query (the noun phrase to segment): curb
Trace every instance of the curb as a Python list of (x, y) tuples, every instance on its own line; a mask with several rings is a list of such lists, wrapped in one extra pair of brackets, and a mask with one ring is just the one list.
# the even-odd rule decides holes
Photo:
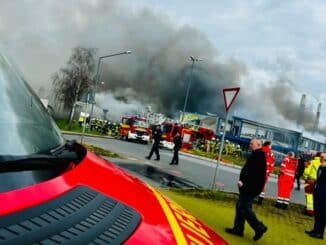
[(80, 132), (66, 131), (61, 130), (59, 131), (63, 134), (70, 135), (79, 135), (80, 137), (82, 136), (93, 137), (98, 138), (102, 138), (115, 139), (115, 138), (111, 136), (107, 136), (97, 135), (85, 133), (84, 134)]
[[(196, 155), (190, 154), (191, 153), (187, 153), (180, 151), (179, 150), (179, 154), (187, 156), (198, 159), (203, 160), (214, 163), (217, 163), (217, 160)], [(237, 165), (230, 163), (222, 162), (221, 160), (220, 165), (221, 165), (234, 168), (235, 169), (240, 169), (238, 170), (242, 169), (242, 166)], [(277, 179), (278, 177), (277, 175), (272, 173), (271, 175), (270, 173), (270, 177)]]
[[(181, 152), (180, 150), (179, 154), (188, 156), (194, 158), (203, 160), (214, 163), (217, 163), (217, 160), (213, 159), (200, 156), (191, 154), (189, 153)], [(226, 166), (238, 169), (240, 169), (243, 167), (234, 164), (223, 162), (221, 160), (220, 164)]]

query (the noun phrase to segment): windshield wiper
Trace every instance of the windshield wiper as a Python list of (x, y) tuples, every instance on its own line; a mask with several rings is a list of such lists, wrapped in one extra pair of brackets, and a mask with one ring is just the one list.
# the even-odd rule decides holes
[(37, 170), (46, 170), (51, 169), (58, 170), (66, 168), (71, 162), (77, 163), (80, 159), (80, 154), (77, 147), (75, 142), (68, 142), (62, 147), (60, 147), (48, 154), (34, 154), (23, 156), (16, 156), (8, 155), (0, 156), (0, 172), (26, 171)]

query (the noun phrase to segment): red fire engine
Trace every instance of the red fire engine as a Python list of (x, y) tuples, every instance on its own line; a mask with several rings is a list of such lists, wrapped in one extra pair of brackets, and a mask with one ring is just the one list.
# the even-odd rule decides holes
[(163, 130), (162, 139), (162, 143), (163, 147), (165, 147), (169, 149), (173, 149), (174, 144), (173, 143), (173, 137), (178, 130), (181, 134), (182, 140), (183, 141), (182, 148), (187, 149), (191, 148), (194, 141), (201, 139), (208, 140), (212, 140), (212, 139), (215, 135), (214, 131), (210, 129), (203, 127), (199, 127), (197, 128), (170, 122), (166, 122), (162, 124), (162, 132)]
[(127, 140), (131, 140), (140, 142), (149, 143), (150, 139), (150, 131), (151, 131), (147, 122), (146, 118), (134, 116), (129, 116), (125, 117), (122, 117), (121, 124), (120, 122), (119, 134), (120, 138)]
[(178, 131), (181, 133), (183, 127), (180, 125), (176, 123), (168, 122), (164, 122), (162, 125), (162, 143), (163, 147), (170, 149), (173, 149), (174, 145), (173, 142), (173, 138), (176, 132)]

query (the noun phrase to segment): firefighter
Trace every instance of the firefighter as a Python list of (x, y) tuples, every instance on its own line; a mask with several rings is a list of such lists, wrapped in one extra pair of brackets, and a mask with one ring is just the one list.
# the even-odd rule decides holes
[(271, 149), (272, 145), (272, 143), (271, 141), (268, 141), (264, 142), (262, 149), (265, 154), (266, 158), (267, 165), (266, 170), (265, 182), (264, 187), (260, 194), (258, 198), (258, 204), (262, 205), (265, 195), (265, 189), (268, 182), (269, 177), (270, 173), (274, 170), (274, 161), (275, 163), (274, 155)]
[(103, 126), (102, 129), (102, 134), (107, 135), (108, 135), (109, 129), (109, 124), (107, 120), (104, 120)]
[(92, 131), (94, 129), (95, 125), (95, 120), (97, 119), (93, 118), (92, 118), (90, 122), (90, 130)]
[(204, 138), (200, 138), (199, 141), (199, 145), (198, 146), (199, 150), (204, 151), (205, 149), (205, 142)]
[(178, 165), (179, 160), (178, 153), (182, 146), (182, 141), (180, 133), (177, 131), (174, 137), (174, 149), (173, 147), (174, 154), (172, 159), (170, 165), (174, 165), (172, 164)]
[(276, 202), (275, 202), (274, 206), (278, 208), (287, 209), (289, 204), (291, 192), (294, 184), (294, 181), (295, 173), (298, 163), (297, 159), (295, 159), (295, 155), (293, 152), (289, 152), (285, 158), (284, 158), (280, 167), (280, 171), (278, 179), (278, 197)]
[(303, 176), (305, 181), (304, 187), (306, 199), (306, 207), (305, 214), (309, 216), (313, 216), (314, 214), (313, 201), (313, 187), (317, 178), (317, 171), (320, 165), (320, 158), (321, 152), (318, 152), (308, 166), (305, 168)]
[(216, 145), (217, 143), (215, 138), (212, 138), (211, 143), (210, 150), (212, 154), (215, 154), (216, 152)]
[(155, 151), (156, 157), (156, 159), (153, 159), (158, 161), (160, 160), (159, 147), (162, 136), (162, 132), (160, 128), (160, 125), (157, 125), (153, 133), (153, 137), (154, 141), (152, 148), (148, 156), (146, 157), (145, 158), (149, 160), (151, 159), (151, 157)]
[(120, 128), (119, 124), (114, 122), (113, 125), (113, 132), (112, 132), (114, 137), (118, 137), (119, 133), (119, 126)]
[(235, 153), (237, 158), (238, 156), (240, 159), (241, 155), (241, 151), (242, 153), (241, 147), (238, 143), (236, 146)]
[(84, 116), (80, 115), (78, 122), (80, 126), (82, 126), (84, 121)]

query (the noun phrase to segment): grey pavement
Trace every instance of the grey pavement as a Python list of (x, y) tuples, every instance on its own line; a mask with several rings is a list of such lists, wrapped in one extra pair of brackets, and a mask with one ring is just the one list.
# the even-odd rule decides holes
[[(110, 161), (122, 167), (132, 164), (146, 164), (150, 166), (154, 166), (163, 172), (186, 179), (204, 188), (211, 189), (213, 185), (213, 180), (217, 165), (215, 160), (180, 152), (178, 166), (168, 164), (172, 158), (172, 152), (168, 150), (160, 150), (161, 159), (160, 161), (148, 160), (144, 158), (149, 152), (151, 148), (151, 145), (147, 145), (123, 141), (106, 137), (104, 138), (85, 136), (84, 135), (83, 140), (85, 143), (92, 144), (117, 153), (123, 156), (125, 159), (110, 159)], [(218, 168), (216, 179), (214, 185), (216, 189), (231, 192), (238, 192), (236, 184), (238, 180), (241, 167), (239, 166), (227, 163), (221, 163)], [(269, 178), (269, 182), (266, 189), (266, 197), (276, 198), (277, 186), (277, 176), (273, 175)], [(292, 190), (291, 202), (304, 204), (305, 200), (302, 188), (300, 191)], [(80, 142), (80, 135), (71, 135), (65, 134), (65, 139), (75, 139)], [(145, 177), (133, 172), (134, 175), (145, 181), (150, 182)], [(149, 184), (157, 185), (153, 181)]]

